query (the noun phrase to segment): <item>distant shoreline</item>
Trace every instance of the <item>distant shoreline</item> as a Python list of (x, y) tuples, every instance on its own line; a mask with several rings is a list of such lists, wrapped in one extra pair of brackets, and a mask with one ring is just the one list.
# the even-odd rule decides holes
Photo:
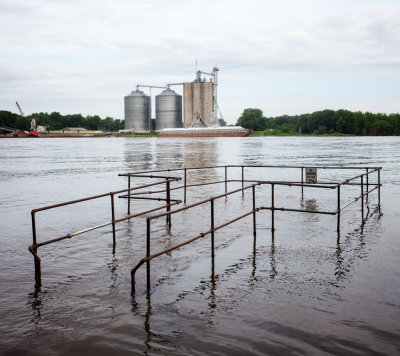
[[(0, 135), (0, 138), (93, 138), (116, 137), (128, 137), (132, 138), (153, 137), (158, 137), (154, 131), (150, 133), (122, 134), (117, 133), (113, 134), (80, 134), (76, 133), (70, 134), (51, 134), (43, 133), (38, 136), (40, 137), (32, 137), (28, 135), (20, 136), (14, 136)], [(248, 137), (314, 137), (379, 137), (377, 136), (362, 135), (342, 134), (338, 133), (326, 134), (301, 134), (277, 133), (261, 131), (253, 131)], [(165, 138), (164, 136), (159, 138)], [(384, 136), (378, 136), (381, 137), (386, 137)], [(395, 137), (395, 135), (390, 135)]]

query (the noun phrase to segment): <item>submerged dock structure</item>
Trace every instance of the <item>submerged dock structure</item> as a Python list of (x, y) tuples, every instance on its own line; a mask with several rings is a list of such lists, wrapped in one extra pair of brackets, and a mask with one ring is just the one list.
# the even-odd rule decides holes
[[(270, 211), (269, 229), (273, 232), (276, 228), (275, 213), (286, 212), (329, 215), (336, 217), (336, 230), (339, 236), (341, 225), (341, 214), (346, 208), (359, 201), (360, 207), (360, 223), (362, 227), (372, 210), (380, 212), (381, 206), (380, 191), (381, 185), (381, 167), (290, 166), (246, 165), (221, 165), (217, 166), (173, 168), (122, 173), (118, 175), (127, 180), (127, 188), (111, 192), (38, 208), (31, 210), (33, 243), (28, 247), (34, 258), (36, 287), (41, 285), (41, 259), (38, 253), (40, 247), (76, 237), (85, 233), (108, 226), (112, 226), (112, 244), (114, 253), (116, 246), (116, 224), (141, 217), (146, 219), (145, 229), (142, 233), (146, 240), (143, 256), (139, 261), (132, 261), (131, 280), (132, 293), (135, 292), (136, 272), (146, 263), (146, 284), (148, 292), (151, 287), (151, 261), (202, 238), (210, 238), (210, 257), (214, 264), (215, 233), (240, 220), (247, 218), (250, 222), (250, 230), (255, 239), (257, 232), (257, 216), (264, 211)], [(69, 232), (51, 240), (39, 241), (36, 225), (37, 215), (42, 212), (68, 206), (74, 206), (84, 202), (109, 197), (111, 220), (73, 232)], [(158, 251), (152, 251), (152, 226), (157, 220), (165, 219), (166, 236), (172, 228), (172, 221), (176, 221), (181, 225), (186, 224), (181, 214), (196, 214), (200, 208), (208, 220), (208, 226), (180, 243)], [(244, 210), (234, 216), (226, 217), (224, 209), (229, 205), (229, 199), (239, 196), (248, 203)], [(116, 216), (115, 198), (126, 199), (126, 213), (121, 217)], [(147, 209), (132, 211), (132, 203), (139, 200), (152, 203)], [(316, 193), (322, 202), (318, 204), (308, 203), (304, 198)], [(374, 204), (375, 208), (371, 209), (372, 203), (370, 196), (375, 190), (378, 194)], [(218, 204), (223, 199), (226, 205)]]

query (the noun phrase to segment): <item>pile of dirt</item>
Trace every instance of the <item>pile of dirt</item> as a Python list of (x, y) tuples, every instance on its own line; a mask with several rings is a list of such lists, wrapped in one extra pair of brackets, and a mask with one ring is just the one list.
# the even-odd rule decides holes
[(23, 130), (18, 130), (20, 129), (16, 130), (15, 131), (5, 135), (5, 137), (29, 137), (29, 133), (27, 133)]

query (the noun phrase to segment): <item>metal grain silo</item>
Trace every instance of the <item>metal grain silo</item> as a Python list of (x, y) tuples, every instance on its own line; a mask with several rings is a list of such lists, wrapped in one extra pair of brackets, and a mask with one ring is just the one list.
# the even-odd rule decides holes
[(161, 130), (165, 128), (182, 128), (182, 96), (178, 94), (174, 91), (168, 88), (158, 95), (156, 97), (156, 130)]
[(136, 90), (124, 97), (125, 117), (125, 129), (133, 129), (137, 131), (150, 131), (151, 104), (151, 97), (145, 94), (141, 90)]

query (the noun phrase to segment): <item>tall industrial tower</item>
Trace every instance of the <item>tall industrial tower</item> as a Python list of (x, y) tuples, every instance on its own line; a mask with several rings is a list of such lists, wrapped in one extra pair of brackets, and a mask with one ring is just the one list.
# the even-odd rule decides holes
[[(211, 127), (219, 126), (219, 120), (223, 118), (218, 106), (217, 94), (218, 80), (218, 74), (219, 68), (215, 66), (211, 73), (205, 72), (198, 70), (196, 73), (196, 79), (191, 83), (184, 83), (184, 127), (202, 127), (213, 126)], [(211, 77), (208, 82), (204, 76), (202, 79), (202, 75)]]

